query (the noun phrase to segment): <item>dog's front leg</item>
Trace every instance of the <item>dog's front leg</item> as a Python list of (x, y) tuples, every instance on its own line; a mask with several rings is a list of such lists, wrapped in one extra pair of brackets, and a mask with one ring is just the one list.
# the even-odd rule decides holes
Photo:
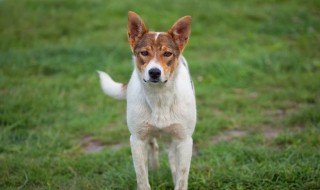
[(130, 140), (132, 155), (135, 170), (137, 181), (137, 188), (140, 190), (150, 190), (150, 187), (148, 179), (148, 161), (147, 146), (147, 142), (146, 140), (142, 140), (132, 135), (131, 134), (130, 139)]
[(190, 167), (192, 152), (193, 141), (192, 137), (186, 137), (185, 139), (177, 141), (176, 148), (176, 171), (175, 186), (175, 190), (186, 190), (188, 187), (188, 179)]
[(176, 167), (177, 163), (176, 156), (176, 145), (174, 141), (172, 141), (170, 146), (168, 150), (168, 155), (170, 167), (172, 175), (172, 180), (173, 178), (174, 185), (176, 185)]

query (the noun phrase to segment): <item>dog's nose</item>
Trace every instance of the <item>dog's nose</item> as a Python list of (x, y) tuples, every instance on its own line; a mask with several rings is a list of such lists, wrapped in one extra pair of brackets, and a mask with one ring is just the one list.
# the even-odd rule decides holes
[(157, 68), (153, 68), (149, 70), (149, 75), (151, 79), (159, 79), (159, 78), (161, 75), (161, 70)]

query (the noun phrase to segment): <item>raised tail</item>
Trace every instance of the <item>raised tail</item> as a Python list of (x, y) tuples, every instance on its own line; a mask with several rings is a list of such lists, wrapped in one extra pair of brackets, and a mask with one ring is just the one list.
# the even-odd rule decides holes
[(126, 99), (127, 90), (127, 86), (126, 84), (118, 83), (112, 80), (112, 78), (106, 73), (101, 71), (97, 71), (98, 73), (99, 74), (101, 87), (105, 94), (110, 96), (116, 99)]

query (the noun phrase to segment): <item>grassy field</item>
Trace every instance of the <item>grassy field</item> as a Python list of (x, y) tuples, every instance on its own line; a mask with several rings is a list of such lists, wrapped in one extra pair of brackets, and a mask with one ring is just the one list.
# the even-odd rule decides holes
[[(87, 189), (135, 189), (136, 185), (129, 144), (129, 135), (125, 119), (125, 101), (117, 101), (105, 96), (101, 91), (96, 70), (103, 70), (111, 73), (115, 80), (124, 82), (128, 81), (132, 70), (131, 53), (126, 37), (127, 13), (130, 9), (140, 14), (151, 30), (166, 31), (180, 16), (189, 15), (193, 17), (192, 34), (184, 55), (188, 60), (196, 88), (198, 121), (194, 137), (194, 153), (189, 181), (189, 189), (320, 189), (320, 19), (320, 0), (272, 0), (268, 1), (250, 0), (183, 1), (159, 0), (152, 1), (56, 0), (0, 0), (0, 189), (66, 189), (70, 190)], [(150, 172), (150, 183), (154, 189), (173, 189), (165, 148), (166, 144), (161, 144), (160, 170)]]

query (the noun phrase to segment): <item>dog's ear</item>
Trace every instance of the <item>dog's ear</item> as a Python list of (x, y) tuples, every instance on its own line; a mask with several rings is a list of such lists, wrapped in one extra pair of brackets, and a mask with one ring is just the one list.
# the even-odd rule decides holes
[(168, 32), (173, 38), (176, 44), (177, 44), (180, 51), (181, 52), (182, 52), (188, 41), (191, 30), (191, 16), (184, 16), (174, 23), (174, 24)]
[(143, 21), (138, 14), (130, 11), (128, 13), (128, 37), (131, 48), (133, 50), (136, 45), (143, 35), (148, 32), (148, 31)]

